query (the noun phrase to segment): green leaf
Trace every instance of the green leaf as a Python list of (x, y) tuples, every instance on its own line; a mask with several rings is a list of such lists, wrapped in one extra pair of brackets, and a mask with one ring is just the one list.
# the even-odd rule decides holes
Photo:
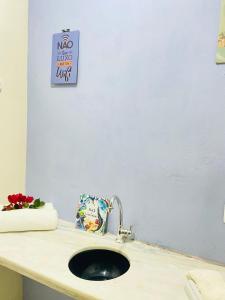
[(40, 197), (38, 200), (37, 198), (34, 202), (34, 207), (36, 208), (40, 207), (40, 202), (41, 204)]
[(36, 199), (33, 203), (33, 204), (30, 205), (29, 208), (36, 209), (37, 209), (44, 206), (45, 204), (45, 202), (40, 200), (40, 198)]

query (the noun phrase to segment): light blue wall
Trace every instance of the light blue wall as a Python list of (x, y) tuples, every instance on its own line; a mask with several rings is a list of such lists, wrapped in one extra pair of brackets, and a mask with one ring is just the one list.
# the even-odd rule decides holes
[[(81, 192), (88, 192), (104, 195), (118, 194), (123, 200), (126, 224), (133, 224), (138, 239), (159, 244), (196, 255), (225, 262), (225, 224), (223, 224), (223, 206), (225, 202), (225, 67), (214, 65), (219, 19), (219, 0), (182, 1), (146, 0), (68, 0), (63, 2), (58, 0), (30, 0), (28, 136), (27, 181), (27, 192), (41, 197), (45, 200), (54, 202), (62, 219), (74, 220), (74, 208)], [(81, 33), (78, 87), (68, 88), (50, 88), (51, 44), (52, 34), (64, 28), (79, 29)]]

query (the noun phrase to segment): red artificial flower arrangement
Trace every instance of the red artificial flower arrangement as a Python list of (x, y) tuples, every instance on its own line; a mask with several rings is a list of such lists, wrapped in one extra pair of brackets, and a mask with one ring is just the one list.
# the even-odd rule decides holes
[(33, 209), (39, 208), (45, 205), (45, 202), (40, 200), (40, 198), (34, 200), (34, 197), (30, 196), (26, 196), (20, 193), (19, 194), (15, 194), (11, 195), (8, 196), (8, 200), (9, 204), (4, 206), (2, 209), (2, 211), (8, 211), (16, 209), (30, 208)]

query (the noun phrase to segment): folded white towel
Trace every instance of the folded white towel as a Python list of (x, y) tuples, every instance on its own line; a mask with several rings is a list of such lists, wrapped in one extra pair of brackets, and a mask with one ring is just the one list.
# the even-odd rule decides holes
[(56, 229), (58, 222), (58, 215), (52, 204), (53, 203), (46, 203), (43, 207), (36, 209), (22, 209), (7, 211), (1, 211), (2, 207), (0, 205), (0, 232), (13, 232), (23, 231), (46, 230), (52, 230)]
[(185, 290), (187, 294), (191, 300), (225, 300), (225, 282), (222, 276), (219, 272), (211, 270), (198, 269), (200, 270), (196, 270), (190, 271), (187, 275), (187, 279), (188, 281)]
[(201, 295), (195, 283), (191, 280), (187, 280), (186, 286), (185, 287), (185, 291), (190, 300), (203, 300)]

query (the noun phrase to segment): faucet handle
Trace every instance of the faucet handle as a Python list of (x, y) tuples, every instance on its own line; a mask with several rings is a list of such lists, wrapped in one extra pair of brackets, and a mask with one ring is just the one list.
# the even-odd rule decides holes
[(129, 239), (134, 240), (135, 239), (135, 235), (133, 231), (133, 225), (130, 225), (130, 227), (128, 231), (128, 235)]
[(133, 225), (130, 225), (129, 229), (130, 233), (131, 231), (132, 233)]
[(129, 229), (125, 229), (121, 227), (119, 230), (118, 236), (123, 240), (121, 241), (129, 240), (133, 240), (135, 239), (135, 235), (132, 230), (133, 225), (132, 227), (131, 225)]

